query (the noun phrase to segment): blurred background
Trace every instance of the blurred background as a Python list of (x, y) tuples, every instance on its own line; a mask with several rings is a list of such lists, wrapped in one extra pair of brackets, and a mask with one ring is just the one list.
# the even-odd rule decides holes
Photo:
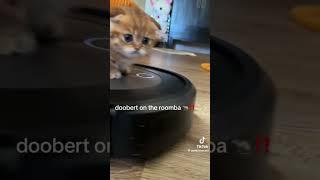
[[(319, 167), (320, 163), (320, 87), (319, 83), (320, 71), (320, 55), (319, 51), (320, 43), (320, 32), (313, 31), (292, 20), (291, 9), (299, 5), (320, 5), (320, 1), (315, 0), (215, 0), (213, 13), (214, 25), (213, 35), (223, 39), (241, 48), (255, 58), (256, 60), (271, 77), (275, 84), (278, 97), (271, 140), (271, 149), (269, 161), (271, 168), (268, 179), (279, 180), (293, 180), (320, 179)], [(318, 16), (318, 24), (320, 21), (320, 10), (312, 16)]]
[(182, 50), (203, 54), (210, 54), (209, 35), (209, 22), (208, 20), (210, 15), (209, 0), (196, 0), (192, 1), (188, 0), (135, 0), (136, 3), (147, 13), (151, 16), (160, 24), (162, 28), (162, 32), (163, 46), (171, 49)]

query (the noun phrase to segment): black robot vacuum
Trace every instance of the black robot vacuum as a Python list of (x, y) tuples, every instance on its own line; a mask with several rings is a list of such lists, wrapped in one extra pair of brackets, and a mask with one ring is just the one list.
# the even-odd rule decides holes
[(227, 152), (223, 153), (215, 151), (211, 154), (211, 160), (212, 164), (211, 169), (214, 178), (219, 179), (231, 180), (238, 179), (251, 180), (264, 179), (264, 175), (268, 170), (266, 161), (269, 153), (270, 135), (272, 124), (272, 119), (276, 97), (273, 83), (265, 71), (258, 65), (254, 59), (242, 50), (235, 46), (227, 42), (217, 38), (211, 37), (213, 71), (211, 74), (211, 99), (212, 107), (211, 112), (212, 116), (211, 127), (211, 139), (213, 143), (225, 142), (227, 146)]
[[(35, 53), (20, 55), (0, 55), (0, 111), (1, 115), (0, 136), (0, 167), (6, 169), (6, 175), (11, 178), (14, 173), (16, 179), (71, 179), (87, 177), (98, 179), (106, 176), (105, 172), (110, 154), (106, 153), (93, 152), (88, 154), (84, 152), (72, 154), (65, 153), (57, 154), (19, 154), (16, 150), (17, 143), (22, 141), (26, 138), (33, 142), (51, 142), (54, 137), (62, 142), (77, 142), (87, 138), (90, 143), (111, 141), (111, 156), (116, 157), (128, 157), (149, 158), (159, 154), (167, 149), (181, 139), (190, 128), (195, 98), (195, 89), (188, 79), (178, 74), (157, 68), (140, 65), (135, 65), (133, 72), (124, 78), (110, 81), (110, 99), (102, 98), (107, 96), (109, 82), (106, 75), (106, 60), (108, 56), (105, 20), (105, 12), (88, 8), (72, 9), (65, 18), (66, 30), (66, 37), (60, 41), (43, 43)], [(127, 106), (148, 107), (134, 111), (118, 109)], [(106, 115), (107, 109), (109, 109), (110, 114)], [(55, 174), (50, 173), (54, 168)]]
[[(132, 158), (147, 159), (158, 155), (167, 150), (181, 139), (191, 127), (193, 110), (195, 101), (196, 92), (195, 88), (189, 80), (182, 76), (176, 73), (154, 67), (136, 64), (133, 68), (133, 72), (117, 80), (110, 80), (110, 117), (111, 157), (118, 158)], [(83, 42), (88, 46), (92, 48), (103, 52), (107, 52), (109, 57), (108, 38), (90, 38)], [(94, 13), (88, 9), (82, 11), (90, 14), (98, 15), (98, 13)]]
[(127, 76), (118, 80), (111, 80), (110, 85), (110, 106), (111, 128), (111, 157), (128, 157), (149, 158), (158, 154), (166, 150), (184, 136), (191, 126), (193, 110), (195, 100), (196, 90), (189, 80), (178, 74), (161, 69), (142, 65), (136, 65), (133, 72)]
[[(0, 127), (0, 179), (24, 179), (28, 180), (47, 179), (108, 179), (107, 174), (109, 155), (106, 148), (102, 154), (91, 147), (94, 143), (100, 142), (107, 146), (109, 139), (109, 122), (106, 114), (108, 107), (106, 95), (108, 91), (108, 82), (106, 76), (106, 62), (107, 52), (87, 46), (86, 42), (91, 39), (105, 37), (105, 18), (91, 14), (86, 10), (77, 9), (67, 14), (65, 18), (66, 32), (65, 38), (60, 41), (51, 42), (43, 42), (37, 51), (31, 54), (13, 55), (0, 55), (0, 112), (1, 116)], [(84, 152), (83, 147), (76, 153), (63, 152), (58, 154), (52, 153), (43, 153), (34, 146), (32, 151), (37, 153), (17, 153), (17, 146), (19, 142), (25, 142), (25, 138), (30, 142), (35, 142), (39, 144), (46, 142), (53, 143), (53, 138), (62, 143), (73, 142), (84, 142), (85, 138), (90, 144), (90, 152)]]

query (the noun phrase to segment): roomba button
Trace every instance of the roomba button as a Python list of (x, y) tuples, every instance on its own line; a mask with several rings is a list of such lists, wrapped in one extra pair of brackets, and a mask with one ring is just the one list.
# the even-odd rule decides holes
[(85, 40), (84, 43), (86, 45), (92, 48), (98, 49), (99, 50), (108, 51), (107, 45), (108, 41), (107, 43), (107, 38), (99, 38), (95, 37), (97, 38), (90, 38)]
[(141, 78), (150, 79), (154, 78), (155, 77), (151, 74), (147, 73), (138, 73), (135, 75)]

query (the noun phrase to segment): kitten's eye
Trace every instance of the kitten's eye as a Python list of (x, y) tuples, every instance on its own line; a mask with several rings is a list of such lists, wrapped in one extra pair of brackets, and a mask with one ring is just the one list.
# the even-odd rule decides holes
[(160, 7), (160, 10), (162, 10), (162, 7)]
[(143, 44), (146, 45), (149, 43), (149, 38), (145, 37), (144, 37), (142, 41)]
[(133, 36), (130, 34), (125, 34), (124, 36), (124, 40), (128, 43), (133, 41)]

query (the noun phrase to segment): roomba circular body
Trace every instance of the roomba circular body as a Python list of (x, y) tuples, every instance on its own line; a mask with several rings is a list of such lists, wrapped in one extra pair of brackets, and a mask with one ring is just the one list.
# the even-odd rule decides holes
[(214, 164), (212, 171), (215, 178), (228, 180), (239, 179), (254, 180), (262, 178), (268, 170), (266, 162), (270, 148), (270, 135), (272, 124), (272, 118), (274, 110), (275, 99), (275, 92), (273, 84), (269, 77), (253, 58), (237, 47), (227, 42), (211, 36), (211, 42), (213, 57), (213, 68), (211, 89), (212, 89), (211, 101), (213, 104), (212, 114), (213, 120), (211, 123), (211, 139), (214, 144), (225, 143), (227, 147), (227, 152), (222, 152), (214, 151), (211, 155), (211, 159)]
[[(108, 154), (106, 149), (101, 154), (90, 146), (100, 142), (107, 146), (109, 135), (109, 124), (106, 119), (106, 94), (108, 90), (108, 82), (106, 76), (106, 60), (107, 52), (93, 48), (84, 43), (85, 40), (97, 37), (105, 37), (105, 18), (70, 12), (65, 18), (66, 34), (63, 40), (54, 42), (43, 42), (34, 53), (15, 55), (0, 55), (0, 114), (1, 118), (0, 127), (0, 161), (1, 175), (8, 175), (9, 179), (78, 179), (83, 177), (97, 179), (106, 177), (106, 169), (108, 165)], [(65, 144), (69, 142), (72, 144), (89, 142), (90, 153), (84, 151), (83, 147), (78, 151), (71, 153), (64, 151), (60, 153), (45, 153), (36, 146), (44, 143), (52, 145), (54, 141)], [(28, 148), (23, 148), (18, 151), (18, 143), (27, 144)], [(31, 150), (31, 142), (34, 146)]]
[(110, 106), (111, 128), (111, 157), (129, 157), (148, 158), (167, 150), (181, 138), (184, 136), (191, 126), (193, 110), (195, 100), (196, 90), (190, 81), (184, 77), (178, 74), (158, 68), (141, 65), (135, 65), (132, 73), (120, 79), (110, 81)]

